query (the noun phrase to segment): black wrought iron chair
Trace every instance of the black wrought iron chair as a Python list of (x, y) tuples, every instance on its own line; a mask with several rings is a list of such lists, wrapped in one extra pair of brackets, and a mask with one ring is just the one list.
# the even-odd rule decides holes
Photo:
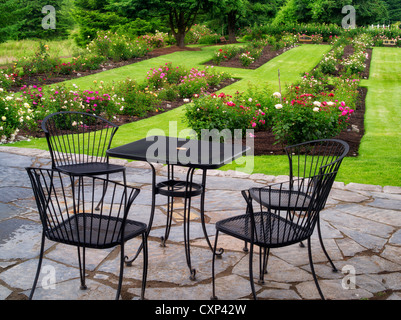
[[(343, 141), (335, 139), (323, 139), (303, 143), (286, 147), (285, 150), (289, 160), (289, 176), (288, 187), (289, 191), (285, 194), (291, 199), (294, 194), (301, 197), (306, 197), (305, 206), (309, 203), (306, 195), (302, 193), (297, 192), (302, 189), (299, 184), (300, 182), (310, 184), (313, 189), (314, 185), (314, 177), (319, 174), (334, 173), (333, 183), (344, 157), (348, 154), (349, 148), (348, 144)], [(283, 198), (279, 199), (279, 195), (275, 189), (271, 189), (272, 194), (266, 193), (263, 194), (263, 198), (260, 199), (257, 194), (253, 194), (254, 200), (265, 204), (270, 201), (274, 206), (278, 206), (285, 209), (287, 199)], [(338, 271), (328, 253), (324, 245), (321, 233), (320, 222), (320, 218), (318, 215), (318, 222), (317, 227), (319, 240), (323, 251), (328, 260), (331, 265), (334, 272)], [(320, 210), (324, 209), (329, 193), (327, 193)], [(296, 180), (299, 178), (307, 178), (307, 180)], [(300, 242), (300, 246), (304, 247), (303, 242)], [(280, 194), (281, 198), (286, 195)]]
[[(81, 284), (81, 289), (86, 289), (85, 278), (85, 248), (104, 249), (120, 245), (120, 270), (116, 298), (119, 299), (123, 276), (124, 258), (124, 245), (126, 241), (138, 236), (142, 236), (143, 252), (143, 269), (141, 298), (144, 298), (146, 282), (148, 258), (146, 224), (136, 221), (127, 218), (131, 205), (139, 193), (139, 189), (129, 187), (125, 185), (96, 177), (70, 175), (54, 169), (26, 168), (31, 182), (43, 228), (41, 246), (38, 267), (29, 299), (32, 299), (38, 280), (44, 253), (45, 239), (78, 247), (78, 256)], [(100, 202), (99, 207), (96, 211), (95, 206)]]
[[(260, 247), (259, 264), (260, 271), (259, 282), (264, 282), (264, 275), (267, 269), (268, 256), (271, 248), (286, 246), (295, 243), (303, 244), (303, 241), (308, 240), (308, 250), (312, 273), (321, 298), (324, 299), (316, 278), (313, 267), (310, 241), (315, 225), (317, 225), (320, 244), (334, 271), (338, 271), (324, 247), (320, 229), (320, 212), (324, 207), (341, 164), (349, 149), (348, 144), (340, 140), (326, 139), (307, 142), (292, 146), (286, 148), (290, 166), (290, 176), (288, 182), (273, 184), (264, 188), (253, 188), (243, 193), (247, 203), (247, 211), (245, 215), (224, 220), (216, 224), (217, 233), (215, 246), (217, 245), (217, 234), (221, 231), (250, 243), (252, 253), (254, 243)], [(252, 201), (260, 205), (260, 209), (254, 215), (252, 205)], [(250, 257), (250, 273), (252, 273), (252, 257)], [(252, 290), (255, 299), (253, 281), (251, 276)]]
[(321, 298), (324, 299), (314, 270), (311, 249), (311, 243), (310, 238), (318, 221), (319, 213), (325, 202), (335, 177), (336, 171), (325, 173), (323, 168), (320, 174), (312, 177), (313, 183), (309, 182), (310, 178), (301, 178), (297, 180), (298, 190), (288, 188), (288, 184), (282, 183), (260, 188), (252, 188), (242, 193), (247, 203), (247, 209), (245, 214), (222, 220), (216, 223), (216, 235), (213, 253), (212, 272), (213, 294), (211, 299), (217, 299), (215, 291), (215, 259), (219, 232), (238, 238), (250, 244), (249, 255), (249, 276), (253, 298), (257, 299), (253, 276), (253, 254), (255, 245), (260, 247), (259, 264), (260, 273), (259, 280), (263, 281), (270, 248), (284, 247), (307, 240), (310, 265), (315, 283)]
[(106, 152), (110, 147), (113, 138), (119, 127), (116, 125), (98, 116), (92, 114), (76, 112), (58, 112), (50, 115), (45, 118), (42, 123), (42, 129), (45, 133), (52, 161), (53, 168), (69, 174), (78, 175), (105, 175), (122, 171), (125, 182), (125, 167), (121, 165), (110, 164)]

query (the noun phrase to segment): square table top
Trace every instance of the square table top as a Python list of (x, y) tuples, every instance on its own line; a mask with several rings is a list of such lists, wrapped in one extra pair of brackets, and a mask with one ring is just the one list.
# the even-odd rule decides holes
[(240, 157), (251, 148), (240, 144), (232, 144), (201, 140), (189, 139), (165, 136), (150, 136), (140, 140), (107, 150), (108, 156), (119, 158), (174, 165), (204, 169), (215, 169), (227, 164)]

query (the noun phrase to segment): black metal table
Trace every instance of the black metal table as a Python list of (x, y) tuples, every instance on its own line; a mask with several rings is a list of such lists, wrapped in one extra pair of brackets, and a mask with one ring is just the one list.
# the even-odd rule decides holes
[[(190, 220), (190, 216), (191, 198), (195, 196), (201, 196), (200, 203), (200, 212), (202, 227), (205, 237), (210, 249), (212, 250), (212, 246), (208, 237), (205, 224), (204, 209), (206, 178), (208, 169), (217, 169), (224, 165), (229, 163), (245, 154), (250, 148), (242, 145), (222, 143), (211, 141), (197, 140), (163, 136), (152, 136), (121, 146), (108, 150), (107, 154), (112, 157), (134, 160), (145, 161), (149, 164), (152, 170), (152, 202), (150, 218), (147, 232), (150, 232), (152, 226), (155, 210), (155, 201), (157, 193), (168, 197), (167, 210), (167, 218), (165, 236), (161, 238), (163, 247), (167, 240), (170, 232), (172, 217), (174, 197), (184, 198), (184, 239), (186, 259), (191, 274), (190, 279), (195, 280), (196, 270), (192, 268), (191, 264), (190, 249), (190, 234), (189, 230)], [(153, 163), (160, 163), (168, 165), (167, 176), (167, 180), (156, 184), (156, 171)], [(175, 180), (174, 173), (174, 166), (188, 167), (185, 181)], [(202, 170), (202, 179), (201, 183), (197, 183), (193, 182), (193, 176), (196, 168)], [(127, 264), (131, 264), (136, 259), (141, 249), (140, 247), (137, 253)], [(220, 254), (224, 251), (221, 249)]]

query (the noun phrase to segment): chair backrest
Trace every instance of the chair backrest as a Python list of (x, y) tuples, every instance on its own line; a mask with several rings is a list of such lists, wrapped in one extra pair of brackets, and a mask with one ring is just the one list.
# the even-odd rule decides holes
[(85, 163), (102, 162), (108, 162), (108, 157), (106, 152), (110, 147), (113, 137), (117, 130), (118, 126), (100, 117), (88, 113), (72, 112), (58, 112), (50, 115), (45, 118), (42, 123), (42, 128), (45, 133), (54, 168), (61, 165), (69, 165)]
[(341, 140), (331, 139), (325, 139), (321, 140), (310, 141), (284, 148), (289, 159), (290, 173), (290, 179), (291, 187), (296, 187), (296, 179), (301, 178), (309, 178), (309, 183), (314, 183), (314, 177), (318, 175), (329, 173), (333, 173), (337, 174), (339, 168), (344, 158), (348, 154), (349, 148), (347, 143)]
[[(269, 243), (272, 247), (277, 246), (287, 245), (303, 241), (311, 236), (317, 223), (320, 211), (324, 206), (332, 185), (336, 176), (336, 172), (328, 172), (330, 173), (319, 174), (313, 177), (314, 184), (309, 183), (310, 178), (300, 178), (298, 186), (300, 190), (288, 190), (288, 183), (282, 183), (260, 188), (252, 188), (248, 193), (243, 191), (243, 195), (247, 202), (247, 211), (250, 215), (252, 234), (255, 243)], [(253, 201), (251, 201), (265, 198), (264, 204), (259, 201)], [(273, 198), (275, 196), (275, 205), (268, 205), (274, 203)]]
[(68, 244), (97, 248), (111, 247), (121, 242), (129, 210), (134, 200), (139, 193), (139, 189), (129, 187), (125, 185), (101, 178), (83, 176), (77, 177), (65, 174), (57, 170), (38, 168), (26, 168), (31, 182), (45, 236), (51, 240)]

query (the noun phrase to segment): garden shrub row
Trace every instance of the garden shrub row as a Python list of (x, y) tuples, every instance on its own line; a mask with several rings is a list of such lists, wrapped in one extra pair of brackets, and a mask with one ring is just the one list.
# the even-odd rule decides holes
[(401, 46), (401, 29), (397, 26), (369, 26), (345, 29), (341, 26), (336, 24), (299, 23), (289, 24), (275, 25), (271, 24), (261, 25), (256, 25), (252, 27), (247, 27), (240, 31), (240, 33), (244, 40), (249, 41), (256, 39), (262, 39), (272, 35), (280, 39), (284, 34), (289, 33), (299, 36), (300, 35), (319, 36), (318, 44), (320, 42), (329, 42), (334, 37), (338, 37), (355, 38), (362, 34), (367, 34), (372, 37), (374, 46), (380, 46), (384, 45), (383, 40), (388, 39), (395, 40), (397, 46)]
[(173, 66), (170, 62), (150, 70), (144, 80), (139, 83), (130, 79), (108, 84), (95, 80), (93, 88), (82, 90), (75, 85), (71, 88), (62, 84), (42, 87), (34, 85), (29, 87), (24, 85), (20, 94), (11, 93), (1, 88), (0, 93), (0, 137), (1, 143), (13, 141), (20, 130), (34, 131), (39, 130), (41, 121), (50, 113), (62, 111), (77, 111), (86, 112), (101, 116), (112, 121), (120, 115), (135, 117), (145, 116), (150, 112), (158, 112), (163, 110), (159, 107), (163, 101), (173, 101), (179, 99), (185, 99), (189, 102), (192, 98), (210, 93), (211, 87), (216, 86), (229, 77), (227, 73), (218, 72), (212, 67), (206, 67), (204, 71), (194, 68), (189, 70), (180, 66)]
[(259, 39), (253, 40), (243, 46), (226, 46), (215, 51), (213, 57), (213, 61), (216, 65), (220, 65), (224, 61), (228, 61), (234, 58), (234, 57), (238, 57), (243, 67), (247, 67), (259, 59), (264, 49), (269, 45), (273, 51), (277, 51), (281, 49), (287, 48), (291, 48), (298, 42), (298, 38), (295, 35), (287, 34), (277, 40), (275, 36), (270, 36), (265, 39)]
[[(328, 74), (335, 74), (340, 71), (340, 73), (346, 76), (351, 76), (357, 74), (359, 74), (365, 70), (366, 66), (366, 61), (368, 57), (368, 52), (366, 51), (374, 46), (372, 37), (367, 34), (362, 34), (353, 39), (343, 37), (334, 39), (332, 43), (333, 49), (323, 57), (316, 71), (319, 74), (327, 75)], [(354, 52), (347, 58), (343, 59), (344, 51), (346, 46), (352, 46)]]
[[(210, 130), (215, 129), (221, 131), (228, 129), (234, 134), (237, 129), (245, 136), (247, 129), (254, 129), (256, 136), (259, 131), (267, 131), (272, 130), (276, 137), (277, 143), (286, 144), (293, 144), (311, 140), (334, 137), (347, 127), (350, 115), (354, 112), (355, 98), (357, 94), (358, 80), (352, 79), (345, 79), (336, 83), (336, 89), (331, 91), (327, 90), (316, 93), (303, 93), (303, 89), (315, 84), (316, 80), (313, 76), (306, 75), (299, 85), (292, 86), (288, 95), (283, 98), (279, 92), (273, 92), (267, 88), (250, 88), (246, 91), (237, 93), (233, 96), (222, 93), (218, 95), (214, 94), (197, 99), (186, 110), (186, 117), (188, 125), (197, 133), (198, 138), (202, 138), (202, 129)], [(322, 87), (325, 80), (320, 80)]]
[(326, 69), (325, 63), (329, 56), (337, 65), (342, 57), (346, 43), (339, 39), (335, 39), (334, 49), (323, 58), (318, 68), (312, 72), (304, 74), (298, 83), (290, 85), (283, 96), (279, 93), (263, 87), (258, 88), (252, 87), (243, 92), (238, 92), (232, 96), (223, 93), (197, 99), (186, 110), (186, 117), (188, 125), (195, 130), (199, 138), (202, 138), (202, 129), (216, 129), (220, 131), (230, 129), (233, 135), (238, 128), (244, 136), (247, 129), (254, 129), (256, 136), (259, 131), (273, 131), (278, 143), (285, 145), (294, 144), (310, 140), (329, 138), (336, 136), (347, 128), (349, 121), (357, 106), (360, 77), (360, 71), (366, 67), (365, 62), (367, 58), (366, 47), (372, 45), (371, 38), (361, 34), (352, 43), (355, 53), (342, 62), (345, 67), (339, 77), (333, 77)]
[(96, 38), (90, 42), (86, 49), (77, 51), (74, 55), (71, 62), (63, 62), (59, 57), (49, 56), (49, 47), (43, 43), (40, 43), (37, 51), (33, 55), (14, 62), (8, 69), (0, 71), (0, 87), (7, 90), (13, 86), (22, 86), (27, 78), (36, 75), (42, 75), (46, 78), (61, 75), (69, 75), (90, 70), (96, 70), (100, 68), (102, 64), (109, 60), (117, 62), (137, 58), (143, 57), (157, 47), (164, 46), (164, 34), (160, 33), (150, 36), (142, 36), (134, 39), (130, 39), (126, 36), (108, 31), (99, 31)]

